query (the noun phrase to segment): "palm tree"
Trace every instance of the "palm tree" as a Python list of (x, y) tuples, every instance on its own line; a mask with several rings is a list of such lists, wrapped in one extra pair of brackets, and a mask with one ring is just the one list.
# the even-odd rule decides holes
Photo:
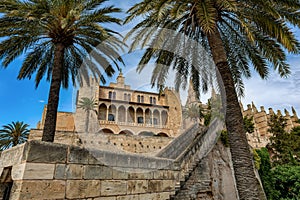
[(202, 111), (201, 106), (196, 103), (192, 103), (192, 104), (186, 106), (183, 112), (183, 115), (185, 119), (189, 118), (195, 122), (197, 122), (197, 120), (199, 120), (204, 117), (204, 115)]
[(86, 133), (88, 133), (89, 123), (90, 112), (93, 111), (97, 114), (97, 109), (96, 111), (97, 104), (93, 98), (91, 99), (86, 97), (82, 97), (79, 101), (78, 104), (78, 108), (79, 108), (83, 109), (86, 113), (85, 130)]
[(110, 76), (115, 72), (114, 68), (109, 61), (112, 61), (119, 70), (118, 63), (123, 62), (119, 55), (118, 51), (122, 48), (122, 42), (119, 38), (117, 33), (101, 24), (106, 23), (120, 24), (120, 20), (110, 15), (121, 11), (119, 9), (112, 6), (100, 7), (106, 0), (28, 0), (24, 1), (14, 0), (2, 0), (0, 6), (0, 59), (2, 59), (2, 65), (6, 67), (17, 57), (26, 53), (22, 66), (19, 72), (18, 79), (30, 78), (35, 75), (36, 88), (44, 76), (50, 83), (50, 87), (45, 124), (42, 140), (45, 141), (53, 142), (55, 133), (57, 111), (61, 86), (67, 88), (70, 81), (75, 85), (77, 80), (81, 85), (84, 80), (89, 84), (88, 77), (90, 74), (105, 83), (105, 75)]
[[(290, 73), (285, 51), (293, 53), (299, 53), (299, 43), (286, 23), (299, 27), (300, 23), (300, 5), (299, 1), (287, 0), (272, 0), (266, 1), (260, 0), (153, 0), (143, 0), (128, 10), (129, 17), (125, 20), (125, 24), (135, 18), (142, 16), (142, 20), (129, 32), (128, 37), (133, 36), (132, 49), (140, 45), (146, 49), (138, 70), (142, 70), (145, 65), (154, 59), (157, 64), (153, 71), (152, 84), (163, 84), (170, 65), (179, 73), (176, 83), (177, 88), (187, 80), (189, 74), (196, 88), (201, 84), (204, 90), (209, 79), (203, 78), (201, 69), (209, 67), (193, 60), (203, 55), (199, 49), (203, 48), (211, 55), (219, 75), (218, 81), (223, 83), (225, 91), (221, 95), (226, 97), (226, 126), (229, 133), (229, 140), (238, 193), (241, 200), (260, 199), (258, 183), (254, 172), (253, 161), (248, 145), (245, 131), (243, 127), (243, 120), (238, 100), (238, 94), (243, 94), (243, 77), (251, 78), (251, 66), (263, 78), (267, 78), (271, 67), (277, 70), (282, 77), (286, 76)], [(189, 46), (182, 34), (188, 37), (197, 43)], [(173, 30), (168, 32), (164, 29)]]
[(29, 125), (22, 122), (16, 121), (18, 122), (12, 122), (11, 124), (3, 125), (3, 129), (0, 130), (0, 150), (4, 150), (22, 143), (26, 142), (29, 134), (29, 130), (28, 129)]

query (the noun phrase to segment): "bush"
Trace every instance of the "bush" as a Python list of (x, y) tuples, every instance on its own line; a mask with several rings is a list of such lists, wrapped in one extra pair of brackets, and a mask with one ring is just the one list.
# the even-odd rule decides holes
[(223, 144), (225, 147), (229, 147), (228, 132), (226, 130), (222, 130), (221, 132), (220, 139)]

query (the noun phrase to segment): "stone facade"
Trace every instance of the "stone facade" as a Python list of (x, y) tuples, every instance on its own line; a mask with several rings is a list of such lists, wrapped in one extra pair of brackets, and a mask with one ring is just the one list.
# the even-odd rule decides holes
[[(172, 142), (173, 138), (169, 137), (145, 136), (141, 136), (118, 134), (89, 133), (88, 135), (75, 132), (56, 131), (56, 133), (54, 142), (56, 143), (72, 145), (90, 148), (108, 150), (106, 151), (123, 152), (145, 154), (154, 155), (160, 151), (171, 142)], [(42, 136), (42, 130), (32, 129), (29, 136), (29, 140), (40, 140)]]
[[(69, 112), (59, 112), (57, 113), (57, 117), (56, 130), (59, 131), (69, 131), (74, 132), (75, 130), (75, 124), (74, 120), (73, 113)], [(45, 119), (47, 110), (47, 106), (45, 106), (43, 110), (41, 121), (39, 121), (37, 125), (37, 129), (43, 129), (45, 123)]]
[[(162, 94), (155, 93), (137, 90), (133, 90), (130, 86), (125, 84), (125, 78), (120, 72), (116, 83), (110, 83), (109, 86), (99, 86), (99, 83), (95, 79), (91, 79), (89, 85), (85, 84), (79, 90), (77, 99), (79, 100), (84, 97), (92, 98), (95, 99), (98, 106), (97, 110), (97, 114), (93, 113), (89, 116), (89, 122), (88, 132), (101, 132), (115, 134), (146, 135), (157, 135), (171, 137), (175, 137), (179, 135), (182, 121), (181, 116), (181, 104), (179, 96), (174, 89), (168, 88), (165, 89)], [(77, 108), (75, 115), (76, 129), (79, 132), (85, 132), (85, 114), (84, 110)]]
[(279, 110), (275, 113), (272, 108), (268, 108), (269, 112), (267, 113), (265, 110), (264, 106), (261, 106), (259, 111), (256, 107), (252, 101), (252, 104), (248, 104), (246, 109), (244, 109), (242, 104), (241, 103), (241, 108), (243, 116), (246, 117), (253, 117), (253, 121), (255, 129), (254, 128), (254, 133), (248, 133), (247, 136), (249, 144), (254, 148), (258, 148), (265, 147), (270, 141), (269, 139), (271, 135), (268, 131), (269, 128), (268, 123), (269, 120), (271, 115), (276, 114), (282, 116), (286, 119), (287, 124), (286, 131), (290, 131), (293, 128), (300, 125), (298, 122), (299, 119), (296, 112), (294, 108), (292, 106), (292, 111), (293, 115), (289, 115), (291, 114), (285, 109), (284, 110), (284, 116), (280, 110)]
[[(221, 124), (214, 122), (211, 128), (207, 130), (195, 125), (181, 135), (181, 139), (185, 136), (194, 142), (181, 144), (177, 138), (169, 144), (164, 154), (160, 154), (149, 156), (133, 154), (128, 154), (83, 148), (77, 146), (36, 141), (30, 141), (26, 143), (1, 152), (0, 163), (0, 196), (8, 195), (10, 200), (19, 200), (34, 199), (32, 200), (51, 199), (118, 200), (143, 200), (160, 200), (173, 199), (181, 190), (180, 184), (185, 182), (187, 177), (191, 177), (189, 174), (197, 168), (204, 174), (208, 174), (208, 176), (196, 176), (198, 182), (205, 184), (210, 180), (209, 186), (209, 190), (212, 195), (221, 188), (230, 188), (230, 193), (226, 196), (236, 196), (236, 192), (234, 186), (232, 171), (228, 158), (230, 154), (228, 150), (222, 150), (221, 154), (214, 153), (215, 143)], [(208, 168), (197, 167), (201, 160), (211, 166), (218, 166), (221, 159), (227, 170), (221, 173), (226, 174), (226, 179), (222, 176), (212, 174)], [(190, 191), (189, 195), (195, 196), (200, 195), (197, 189), (194, 194)], [(184, 195), (184, 199), (195, 199)], [(220, 198), (216, 195), (220, 199), (229, 199), (227, 198)], [(212, 184), (215, 182), (219, 184)], [(206, 157), (210, 158), (205, 160)]]

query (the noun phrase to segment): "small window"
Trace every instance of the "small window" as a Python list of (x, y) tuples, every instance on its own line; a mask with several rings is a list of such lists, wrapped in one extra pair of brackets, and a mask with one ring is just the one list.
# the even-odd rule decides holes
[(127, 93), (124, 93), (124, 99), (126, 102), (127, 98)]
[(141, 101), (141, 96), (139, 94), (137, 97), (137, 102), (140, 103)]
[(153, 100), (152, 102), (152, 97), (150, 97), (150, 104), (152, 104)]
[(131, 101), (131, 94), (129, 94), (127, 95), (128, 101)]
[(108, 117), (108, 121), (115, 121), (115, 116), (113, 114), (109, 114)]
[(141, 96), (141, 103), (144, 103), (144, 96)]
[(113, 99), (116, 99), (116, 92), (113, 92)]
[(109, 93), (108, 98), (111, 99), (112, 99), (112, 92), (110, 90)]
[(156, 99), (157, 98), (153, 97), (153, 102), (154, 106), (156, 103)]
[(139, 124), (143, 124), (144, 122), (143, 117), (139, 117), (138, 116), (137, 121)]

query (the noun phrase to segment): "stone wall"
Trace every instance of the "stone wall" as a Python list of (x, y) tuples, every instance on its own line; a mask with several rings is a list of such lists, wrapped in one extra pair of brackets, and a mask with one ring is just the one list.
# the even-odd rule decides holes
[[(30, 141), (26, 143), (2, 152), (0, 160), (0, 194), (4, 194), (4, 190), (10, 183), (12, 186), (10, 196), (11, 200), (30, 199), (82, 199), (97, 200), (95, 199), (108, 200), (134, 199), (143, 200), (158, 200), (173, 199), (176, 195), (181, 194), (184, 189), (184, 184), (194, 185), (188, 181), (195, 170), (205, 175), (195, 176), (194, 180), (203, 185), (210, 185), (208, 194), (214, 195), (219, 199), (225, 199), (216, 191), (228, 191), (234, 196), (235, 191), (230, 190), (235, 184), (230, 174), (229, 151), (222, 149), (218, 146), (214, 147), (221, 124), (214, 122), (210, 128), (206, 131), (193, 130), (199, 134), (194, 134), (192, 142), (182, 151), (178, 142), (172, 145), (176, 155), (179, 155), (176, 159), (160, 158), (153, 156), (132, 154), (121, 152), (115, 152), (111, 149), (103, 150), (96, 150), (92, 148), (84, 148), (76, 146), (42, 142), (38, 141)], [(200, 190), (191, 190), (188, 194), (193, 196), (184, 196), (184, 199), (194, 199), (189, 197), (197, 196)], [(214, 153), (213, 148), (217, 148), (218, 153)], [(209, 167), (202, 167), (203, 163)], [(224, 167), (219, 169), (219, 165)]]
[(237, 194), (234, 182), (233, 171), (231, 164), (231, 159), (229, 151), (229, 148), (226, 148), (219, 142), (214, 148), (211, 153), (200, 162), (197, 165), (191, 173), (191, 174), (187, 181), (182, 184), (182, 189), (172, 198), (175, 200), (211, 200), (237, 200)]
[(167, 199), (174, 192), (176, 176), (178, 176), (178, 169), (171, 160), (139, 156), (120, 154), (102, 151), (88, 151), (83, 148), (65, 145), (33, 141), (27, 143), (2, 152), (0, 172), (2, 174), (3, 169), (11, 167), (11, 175), (13, 183), (10, 195), (10, 200), (38, 199), (100, 199), (104, 200), (147, 199), (160, 200)]
[[(57, 131), (55, 137), (55, 143), (65, 144), (78, 146), (97, 149), (108, 150), (113, 151), (147, 154), (153, 154), (153, 155), (157, 153), (166, 147), (174, 138), (167, 137), (151, 136), (145, 136), (123, 135), (110, 134), (96, 133), (92, 134), (92, 133), (87, 134), (83, 133), (81, 134), (74, 132), (69, 132)], [(32, 129), (29, 136), (29, 141), (34, 140), (41, 140), (42, 136), (42, 130)]]
[(254, 132), (249, 134), (247, 134), (248, 142), (253, 148), (259, 148), (264, 147), (270, 142), (269, 137), (270, 139), (271, 135), (269, 132), (268, 134), (269, 125), (268, 127), (268, 122), (271, 116), (271, 115), (276, 114), (285, 118), (287, 123), (286, 131), (290, 131), (293, 128), (300, 125), (298, 122), (298, 117), (296, 112), (294, 108), (292, 106), (292, 111), (293, 115), (289, 115), (291, 114), (285, 109), (284, 110), (284, 114), (279, 110), (275, 113), (272, 108), (269, 108), (267, 113), (265, 110), (264, 106), (261, 106), (259, 111), (257, 108), (252, 101), (252, 104), (248, 104), (246, 109), (244, 109), (242, 104), (241, 103), (241, 108), (243, 115), (244, 116), (249, 117), (253, 117), (254, 128)]

